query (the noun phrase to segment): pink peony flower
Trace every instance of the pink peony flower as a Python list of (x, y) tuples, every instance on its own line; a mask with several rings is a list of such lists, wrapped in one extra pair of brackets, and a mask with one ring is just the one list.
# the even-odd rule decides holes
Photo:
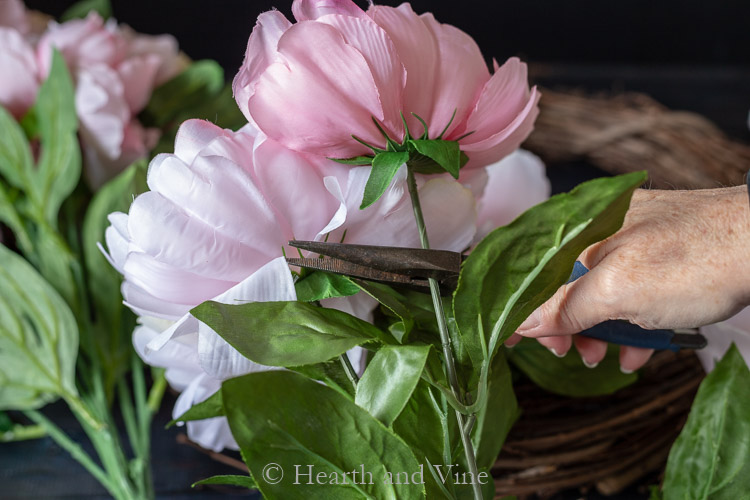
[[(362, 212), (357, 208), (370, 168), (350, 169), (315, 156), (293, 152), (248, 127), (236, 133), (219, 128), (207, 122), (192, 120), (183, 124), (176, 138), (175, 154), (157, 156), (150, 164), (148, 180), (151, 191), (136, 198), (128, 214), (111, 213), (106, 238), (112, 264), (125, 275), (122, 291), (127, 305), (140, 316), (140, 325), (134, 333), (134, 346), (147, 363), (165, 367), (171, 385), (182, 392), (174, 411), (175, 417), (214, 392), (225, 379), (265, 368), (242, 357), (210, 329), (187, 314), (191, 308), (209, 299), (225, 302), (283, 300), (296, 300), (291, 274), (281, 251), (289, 239), (341, 238), (345, 229), (347, 242), (418, 246), (418, 237), (409, 201), (401, 183), (394, 182), (379, 202)], [(472, 192), (450, 179), (439, 177), (421, 183), (421, 193), (428, 220), (441, 227), (431, 235), (437, 247), (460, 250), (469, 245), (474, 234), (475, 207)], [(188, 435), (206, 448), (217, 449), (235, 445), (223, 419), (188, 424)], [(327, 303), (366, 317), (375, 304), (357, 295), (354, 299), (332, 301)]]
[(113, 21), (104, 22), (96, 13), (92, 13), (85, 19), (72, 20), (61, 24), (52, 23), (40, 40), (37, 49), (42, 75), (48, 73), (53, 47), (59, 50), (65, 59), (76, 81), (76, 104), (80, 120), (87, 179), (94, 189), (101, 185), (135, 160), (145, 157), (156, 144), (159, 134), (155, 129), (145, 130), (135, 118), (147, 104), (154, 88), (177, 74), (180, 69), (176, 40), (167, 35), (156, 37), (135, 34), (128, 28), (121, 28)]
[(0, 27), (4, 27), (11, 28), (23, 34), (29, 33), (30, 28), (30, 24), (24, 4), (21, 0), (0, 0)]
[(0, 75), (0, 104), (4, 107), (17, 119), (23, 116), (34, 103), (40, 83), (38, 67), (33, 48), (23, 37), (20, 32), (10, 28), (0, 27)]
[(508, 224), (527, 209), (548, 199), (550, 195), (551, 187), (545, 171), (545, 166), (539, 157), (527, 151), (519, 149), (498, 162), (487, 167), (488, 180), (478, 202), (477, 234), (475, 240), (478, 241), (496, 228)]
[(516, 149), (531, 131), (537, 112), (538, 91), (528, 87), (526, 65), (513, 57), (490, 74), (480, 51), (471, 37), (453, 26), (438, 23), (431, 14), (416, 15), (407, 2), (396, 8), (372, 5), (366, 13), (349, 0), (294, 0), (293, 10), (297, 23), (292, 25), (278, 10), (260, 15), (248, 42), (245, 60), (233, 83), (235, 98), (247, 118), (270, 137), (294, 150), (339, 158), (351, 157), (371, 152), (352, 138), (352, 133), (371, 144), (384, 146), (384, 140), (371, 119), (376, 119), (392, 139), (402, 140), (404, 133), (400, 112), (404, 112), (410, 131), (420, 134), (423, 126), (411, 113), (419, 114), (428, 124), (430, 138), (436, 138), (446, 126), (445, 140), (457, 140), (470, 159), (467, 167), (481, 167), (493, 163)]
[(167, 35), (155, 36), (137, 34), (125, 26), (119, 26), (113, 21), (104, 22), (95, 12), (84, 18), (59, 24), (52, 21), (40, 36), (29, 32), (29, 17), (22, 3), (16, 0), (0, 0), (0, 82), (0, 104), (18, 118), (22, 117), (34, 103), (39, 86), (49, 73), (53, 47), (61, 52), (75, 81), (75, 98), (80, 124), (86, 176), (91, 187), (97, 188), (135, 160), (145, 157), (156, 144), (160, 133), (155, 129), (145, 129), (135, 117), (147, 104), (154, 88), (175, 76), (185, 66), (173, 37)]

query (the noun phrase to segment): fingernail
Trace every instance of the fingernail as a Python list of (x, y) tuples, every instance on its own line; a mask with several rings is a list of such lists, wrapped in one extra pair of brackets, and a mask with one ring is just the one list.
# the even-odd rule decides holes
[(596, 362), (590, 363), (584, 358), (582, 358), (583, 364), (588, 368), (595, 368), (597, 365), (598, 367), (599, 362)]
[(561, 355), (558, 351), (553, 348), (548, 348), (555, 356), (559, 358), (563, 358), (567, 353), (562, 353)]
[(525, 332), (526, 333), (539, 327), (541, 323), (541, 313), (539, 309), (537, 309), (518, 327), (516, 333), (523, 336)]
[(620, 371), (624, 374), (630, 374), (634, 373), (634, 370), (627, 369), (621, 366), (620, 367)]

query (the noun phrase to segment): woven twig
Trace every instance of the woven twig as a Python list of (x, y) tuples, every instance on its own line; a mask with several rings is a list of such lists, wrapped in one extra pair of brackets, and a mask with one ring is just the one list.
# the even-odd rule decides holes
[(703, 371), (692, 353), (677, 354), (663, 352), (656, 355), (648, 364), (639, 382), (610, 396), (594, 398), (567, 398), (550, 395), (532, 384), (519, 386), (517, 392), (523, 412), (521, 419), (513, 429), (493, 469), (498, 498), (507, 495), (525, 496), (535, 494), (544, 497), (564, 489), (596, 487), (603, 495), (616, 493), (644, 475), (662, 469), (671, 446), (681, 429), (698, 386), (703, 377)]
[(585, 96), (544, 90), (540, 105), (541, 110), (533, 133), (523, 146), (537, 154), (549, 164), (583, 159), (610, 173), (617, 174), (648, 169), (651, 187), (687, 189), (711, 188), (741, 184), (750, 163), (750, 146), (731, 141), (710, 121), (695, 113), (669, 110), (644, 94), (630, 93), (610, 97), (602, 96)]

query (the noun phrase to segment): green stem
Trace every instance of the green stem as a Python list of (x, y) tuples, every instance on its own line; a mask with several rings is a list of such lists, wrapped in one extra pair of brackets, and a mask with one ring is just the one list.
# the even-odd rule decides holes
[(83, 403), (77, 395), (66, 393), (62, 397), (74, 413), (75, 414), (86, 422), (93, 430), (98, 431), (104, 430), (107, 425), (94, 415)]
[(355, 389), (356, 390), (359, 378), (349, 359), (347, 354), (345, 353), (339, 356), (339, 357), (347, 376)]
[(161, 405), (161, 402), (167, 386), (167, 381), (165, 377), (165, 371), (162, 369), (156, 369), (152, 371), (153, 379), (153, 384), (149, 392), (147, 403), (148, 408), (151, 414), (157, 413)]
[(45, 427), (40, 425), (33, 425), (29, 426), (19, 425), (14, 425), (10, 430), (0, 433), (0, 442), (12, 442), (38, 439), (47, 435)]
[(36, 424), (44, 428), (53, 440), (64, 449), (88, 471), (93, 476), (115, 497), (119, 497), (120, 492), (109, 476), (101, 469), (81, 447), (71, 439), (58, 427), (39, 412), (34, 410), (28, 410), (23, 413)]
[[(434, 278), (428, 278), (429, 285), (439, 330), (445, 363), (446, 374), (453, 394), (456, 399), (463, 401), (460, 393), (454, 358), (452, 352), (450, 334), (448, 330), (438, 283)], [(475, 500), (482, 500), (483, 496), (478, 479), (478, 469), (474, 449), (463, 414), (456, 410), (455, 412), (459, 431), (468, 467), (472, 478), (472, 488)], [(407, 165), (407, 183), (422, 248), (429, 249), (430, 247), (417, 187), (413, 169)]]

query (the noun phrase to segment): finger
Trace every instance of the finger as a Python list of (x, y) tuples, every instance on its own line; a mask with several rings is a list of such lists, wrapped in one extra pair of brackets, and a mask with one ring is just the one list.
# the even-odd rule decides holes
[(512, 347), (518, 344), (518, 343), (524, 338), (514, 333), (503, 344), (507, 347)]
[(575, 334), (611, 318), (609, 303), (616, 303), (611, 300), (606, 303), (601, 300), (603, 287), (600, 283), (602, 273), (601, 268), (594, 268), (588, 273), (574, 282), (564, 285), (546, 302), (532, 313), (519, 327), (516, 331), (520, 336), (535, 337)]
[(611, 243), (610, 245), (611, 240), (607, 239), (594, 244), (585, 249), (580, 255), (577, 260), (589, 269), (593, 269), (598, 264), (599, 264), (610, 251)]
[(621, 346), (620, 351), (620, 355), (619, 357), (621, 370), (625, 373), (631, 373), (637, 370), (643, 366), (653, 354), (654, 350), (627, 346)]
[(590, 368), (594, 368), (603, 360), (606, 355), (608, 344), (603, 341), (579, 335), (573, 335), (573, 341), (575, 346), (582, 358), (584, 365)]
[(537, 338), (540, 344), (546, 347), (556, 356), (561, 358), (565, 356), (572, 346), (572, 339), (570, 335), (564, 336), (543, 337)]

